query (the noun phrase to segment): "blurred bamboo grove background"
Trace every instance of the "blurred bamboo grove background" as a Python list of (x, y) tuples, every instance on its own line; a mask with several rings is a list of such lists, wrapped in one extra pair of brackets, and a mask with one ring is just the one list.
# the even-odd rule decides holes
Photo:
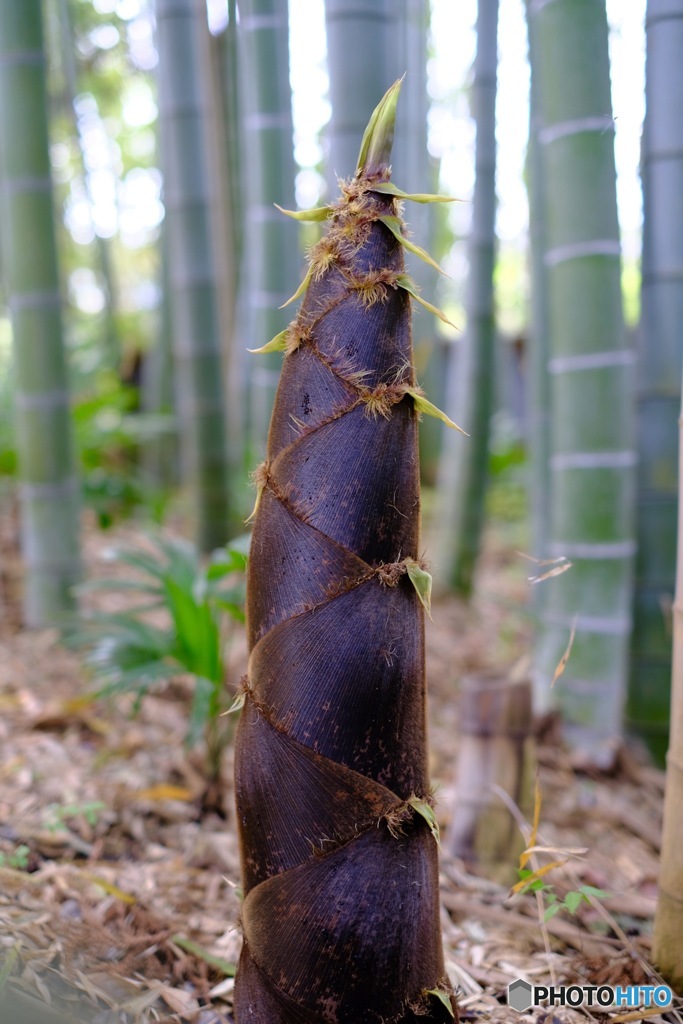
[[(472, 595), (483, 531), (490, 518), (510, 524), (519, 548), (542, 563), (527, 574), (550, 577), (532, 589), (537, 635), (533, 669), (538, 710), (560, 705), (578, 755), (608, 764), (626, 722), (662, 759), (667, 743), (677, 490), (675, 423), (680, 404), (683, 192), (677, 99), (683, 92), (683, 42), (664, 26), (675, 0), (561, 0), (351, 0), (37, 0), (4, 0), (0, 6), (0, 501), (22, 537), (25, 624), (50, 625), (68, 613), (78, 569), (78, 506), (102, 529), (132, 514), (144, 522), (178, 516), (206, 553), (242, 532), (254, 497), (248, 476), (262, 459), (281, 355), (248, 355), (285, 328), (293, 314), (282, 306), (297, 289), (320, 225), (295, 221), (277, 211), (324, 205), (340, 177), (352, 176), (362, 130), (380, 95), (405, 72), (394, 146), (393, 180), (408, 192), (442, 191), (464, 201), (446, 206), (410, 205), (409, 228), (451, 276), (439, 277), (409, 254), (409, 269), (425, 300), (439, 306), (456, 329), (414, 307), (417, 373), (430, 399), (469, 431), (469, 441), (426, 419), (420, 438), (425, 504), (423, 542), (439, 585)], [(571, 637), (573, 649), (556, 694), (549, 683)]]

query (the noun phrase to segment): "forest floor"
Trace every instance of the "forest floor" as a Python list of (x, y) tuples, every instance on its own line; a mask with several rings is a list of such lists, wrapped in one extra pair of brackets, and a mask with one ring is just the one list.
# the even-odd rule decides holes
[[(232, 797), (232, 758), (228, 748), (223, 774), (225, 816), (200, 809), (205, 786), (200, 760), (183, 747), (191, 691), (183, 679), (148, 694), (136, 712), (131, 697), (110, 704), (88, 698), (92, 687), (77, 654), (62, 647), (55, 631), (27, 632), (19, 629), (15, 587), (18, 565), (11, 522), (0, 523), (5, 604), (0, 639), (0, 1024), (41, 1021), (59, 1024), (179, 1024), (226, 1024), (230, 1021), (234, 966), (239, 955), (239, 866)], [(537, 895), (510, 896), (509, 887), (484, 880), (444, 850), (442, 861), (442, 917), (447, 969), (465, 1021), (639, 1021), (643, 1016), (589, 1009), (534, 1009), (518, 1015), (507, 1006), (507, 985), (520, 976), (534, 984), (570, 982), (580, 984), (657, 983), (648, 959), (656, 890), (664, 777), (632, 745), (622, 750), (612, 774), (593, 774), (577, 770), (552, 727), (536, 739), (542, 803), (538, 844), (563, 851), (581, 849), (545, 876), (559, 897), (588, 883), (610, 894), (582, 905), (574, 916), (562, 911), (541, 927)], [(431, 765), (444, 848), (456, 789), (459, 684), (468, 673), (507, 672), (530, 649), (529, 566), (514, 550), (515, 538), (502, 530), (489, 533), (475, 599), (469, 608), (451, 599), (435, 603), (427, 632)], [(106, 534), (89, 529), (84, 542), (88, 575), (103, 575), (102, 553), (116, 542), (136, 540), (135, 530), (127, 528)], [(244, 671), (246, 646), (241, 636), (231, 645), (230, 676), (233, 687)], [(650, 1020), (683, 1020), (676, 1010)], [(565, 860), (565, 854), (553, 853), (540, 860)]]

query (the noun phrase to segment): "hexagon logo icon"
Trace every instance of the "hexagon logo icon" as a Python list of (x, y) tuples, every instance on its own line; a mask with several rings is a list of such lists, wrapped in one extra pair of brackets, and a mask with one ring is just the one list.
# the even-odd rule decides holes
[(517, 979), (508, 986), (508, 1005), (515, 1010), (519, 1012), (523, 1012), (532, 1006), (532, 988), (530, 984), (522, 979)]

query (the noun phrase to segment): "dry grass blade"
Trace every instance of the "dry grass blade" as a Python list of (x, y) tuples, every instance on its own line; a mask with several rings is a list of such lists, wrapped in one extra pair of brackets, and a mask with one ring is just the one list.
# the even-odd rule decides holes
[(555, 669), (551, 682), (551, 689), (563, 673), (569, 660), (575, 637), (576, 631), (576, 616), (571, 629), (569, 640), (566, 648), (558, 664)]
[(572, 562), (566, 560), (561, 564), (557, 565), (540, 575), (536, 576), (528, 577), (528, 581), (532, 584), (536, 584), (561, 575), (574, 566)]
[[(523, 870), (530, 859), (533, 853), (536, 843), (541, 811), (542, 800), (542, 796), (539, 779), (537, 774), (535, 781), (534, 796), (534, 807), (533, 822), (529, 836), (525, 836), (527, 843), (527, 847), (520, 856), (519, 869)], [(516, 805), (512, 805), (520, 828), (524, 834), (526, 825), (519, 809)], [(505, 802), (511, 804), (507, 793)], [(502, 795), (502, 789), (498, 795)]]
[(550, 559), (540, 559), (521, 551), (517, 551), (516, 554), (542, 568), (547, 566), (551, 567), (545, 572), (538, 575), (527, 577), (527, 581), (532, 584), (536, 584), (557, 576), (561, 575), (573, 566), (572, 562), (564, 556)]
[(511, 893), (516, 894), (528, 888), (530, 884), (546, 875), (552, 870), (565, 864), (566, 859), (550, 862), (533, 870), (531, 874), (525, 877), (511, 887)]
[(609, 1017), (609, 1024), (627, 1024), (627, 1022), (632, 1022), (639, 1021), (644, 1019), (658, 1016), (663, 1019), (661, 1014), (668, 1012), (668, 1008), (651, 1007), (643, 1010), (637, 1010), (624, 1014)]

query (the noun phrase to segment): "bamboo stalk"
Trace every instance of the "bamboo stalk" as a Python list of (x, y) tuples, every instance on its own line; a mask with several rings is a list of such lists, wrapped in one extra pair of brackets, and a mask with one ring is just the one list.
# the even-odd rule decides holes
[(683, 226), (677, 204), (683, 188), (683, 141), (679, 113), (683, 97), (683, 78), (679, 71), (683, 57), (682, 0), (664, 3), (650, 0), (647, 16), (646, 115), (643, 134), (642, 169), (644, 212), (640, 339), (638, 367), (638, 442), (639, 450), (636, 515), (638, 550), (636, 565), (629, 689), (626, 717), (628, 726), (644, 738), (655, 756), (663, 764), (668, 738), (671, 655), (670, 609), (674, 591), (677, 495), (677, 441), (676, 420), (680, 404), (681, 359), (680, 326), (683, 309)]
[(64, 77), (64, 92), (75, 127), (78, 141), (78, 149), (83, 186), (87, 201), (105, 300), (103, 322), (103, 346), (107, 365), (116, 371), (120, 368), (122, 353), (116, 318), (118, 303), (118, 289), (110, 240), (97, 233), (93, 212), (94, 205), (90, 176), (86, 163), (86, 147), (83, 135), (83, 122), (77, 111), (76, 100), (79, 93), (77, 68), (71, 19), (68, 0), (60, 0), (59, 8), (60, 48)]
[[(244, 0), (240, 5), (240, 29), (242, 40), (243, 123), (245, 148), (244, 181), (247, 210), (244, 281), (249, 303), (246, 320), (248, 348), (256, 348), (285, 328), (290, 318), (290, 312), (281, 308), (298, 285), (298, 228), (295, 222), (279, 214), (274, 203), (293, 208), (295, 169), (293, 151), (293, 127), (289, 78), (288, 0)], [(253, 453), (262, 458), (278, 377), (279, 362), (276, 356), (262, 360), (260, 365), (248, 364), (249, 384), (249, 442)]]
[[(327, 165), (327, 179), (329, 194), (336, 195), (338, 178), (347, 178), (355, 173), (359, 139), (365, 127), (365, 113), (377, 95), (381, 94), (407, 69), (400, 64), (399, 19), (402, 4), (394, 0), (325, 0), (325, 11), (332, 111), (328, 134), (329, 150)], [(401, 180), (397, 174), (397, 181), (403, 187)]]
[[(391, 173), (403, 189), (409, 192), (419, 192), (428, 184), (436, 189), (438, 174), (427, 148), (429, 101), (427, 86), (427, 44), (430, 14), (428, 0), (402, 0), (403, 6), (399, 16), (399, 55), (397, 74), (405, 73), (401, 104), (398, 113)], [(439, 336), (434, 318), (422, 310), (416, 317), (413, 325), (415, 358), (419, 376), (427, 392), (440, 408), (446, 403), (445, 368), (447, 343)], [(443, 424), (432, 418), (427, 418), (421, 425), (419, 441), (422, 481), (432, 485), (436, 483), (439, 457), (442, 445)], [(435, 232), (437, 209), (429, 205), (413, 204), (407, 212), (410, 230), (416, 238), (422, 238), (430, 252)], [(409, 254), (406, 258), (410, 273), (427, 301), (438, 305), (435, 275), (422, 261)]]
[(19, 461), (22, 544), (25, 568), (24, 619), (29, 626), (40, 627), (56, 623), (73, 607), (70, 589), (80, 573), (78, 533), (79, 486), (75, 474), (55, 232), (50, 162), (45, 58), (40, 0), (7, 0), (0, 5), (0, 177), (3, 187), (3, 224), (5, 265), (12, 322), (16, 376), (15, 404)]
[(467, 325), (458, 352), (447, 403), (454, 418), (466, 429), (470, 436), (466, 444), (451, 434), (445, 439), (440, 477), (442, 576), (461, 595), (468, 597), (472, 591), (484, 520), (484, 504), (488, 472), (490, 421), (493, 405), (495, 324), (493, 282), (495, 255), (495, 179), (496, 157), (495, 123), (498, 5), (497, 0), (479, 0), (477, 23), (477, 45), (473, 89), (473, 111), (476, 124), (475, 166), (476, 170), (469, 249), (469, 267), (467, 291)]
[(152, 490), (166, 492), (179, 483), (178, 470), (178, 455), (179, 443), (175, 406), (173, 373), (171, 295), (168, 249), (164, 235), (165, 229), (162, 225), (159, 281), (161, 288), (161, 301), (155, 340), (142, 365), (142, 404), (145, 412), (166, 420), (167, 428), (156, 432), (147, 441), (143, 448), (142, 464), (146, 480)]
[(268, 1024), (324, 1020), (440, 1024), (453, 1020), (454, 1007), (444, 969), (439, 931), (438, 867), (427, 776), (424, 694), (424, 626), (420, 600), (409, 575), (418, 579), (419, 492), (416, 401), (410, 326), (410, 295), (401, 285), (404, 263), (392, 196), (376, 191), (387, 179), (398, 83), (375, 111), (361, 148), (360, 170), (335, 207), (328, 232), (313, 250), (304, 301), (285, 339), (286, 354), (269, 434), (267, 460), (258, 473), (259, 495), (248, 572), (247, 619), (250, 659), (236, 746), (236, 795), (245, 897), (242, 913), (244, 943), (234, 991), (237, 1020)]
[(207, 170), (206, 113), (200, 90), (199, 62), (200, 58), (198, 14), (196, 0), (159, 0), (157, 7), (159, 54), (159, 93), (170, 277), (179, 425), (185, 474), (189, 478), (194, 506), (198, 546), (205, 552), (223, 544), (228, 537), (227, 457), (226, 432), (217, 299), (217, 281), (211, 236), (211, 209)]
[[(530, 119), (527, 161), (527, 185), (530, 221), (531, 319), (530, 343), (528, 347), (529, 410), (527, 420), (527, 430), (530, 464), (530, 496), (532, 537), (531, 548), (534, 556), (542, 560), (547, 557), (547, 534), (549, 526), (549, 506), (550, 420), (549, 407), (547, 274), (543, 259), (545, 248), (545, 203), (541, 145), (539, 141), (540, 121), (540, 103), (538, 73), (539, 56), (535, 53), (538, 43), (530, 10), (530, 0), (527, 0), (526, 7), (531, 69), (530, 90)], [(541, 589), (534, 590), (537, 612), (543, 599)]]
[(227, 69), (225, 57), (234, 43), (237, 27), (229, 21), (224, 39), (212, 36), (208, 29), (205, 0), (196, 0), (201, 59), (202, 93), (206, 98), (207, 144), (207, 167), (212, 216), (211, 240), (218, 284), (217, 295), (220, 345), (225, 391), (227, 440), (227, 456), (233, 501), (230, 506), (229, 534), (240, 533), (245, 513), (237, 508), (237, 485), (243, 466), (246, 405), (244, 400), (243, 361), (239, 348), (238, 325), (238, 303), (241, 217), (237, 197), (239, 182), (232, 181), (232, 175), (240, 170), (232, 151), (237, 144), (232, 92), (232, 63), (236, 54), (230, 53)]
[[(536, 699), (539, 710), (557, 702), (562, 707), (567, 735), (578, 759), (606, 767), (612, 763), (621, 731), (627, 669), (634, 544), (633, 525), (634, 478), (632, 353), (623, 332), (620, 279), (620, 255), (609, 73), (607, 17), (603, 0), (556, 0), (549, 4), (531, 4), (532, 37), (537, 32), (536, 61), (545, 201), (550, 387), (550, 463), (551, 487), (548, 556), (565, 556), (574, 564), (571, 570), (543, 583), (545, 601), (536, 653)], [(571, 657), (555, 689), (549, 685), (573, 629), (575, 634)]]
[(529, 681), (514, 681), (497, 678), (467, 677), (463, 682), (459, 703), (460, 709), (457, 784), (452, 817), (445, 844), (449, 852), (463, 860), (468, 870), (474, 869), (489, 878), (509, 885), (516, 881), (519, 856), (524, 849), (524, 839), (510, 810), (497, 796), (492, 787), (501, 787), (524, 815), (528, 816), (533, 806), (534, 744), (531, 728), (531, 689)]

